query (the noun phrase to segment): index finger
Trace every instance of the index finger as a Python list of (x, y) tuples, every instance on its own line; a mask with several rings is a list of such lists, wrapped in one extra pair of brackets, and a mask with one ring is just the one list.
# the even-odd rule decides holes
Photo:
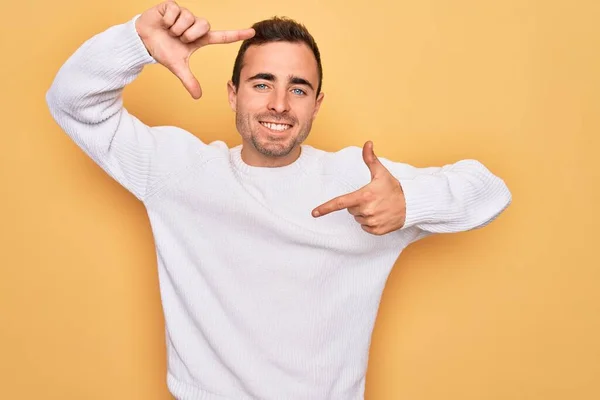
[(201, 38), (202, 44), (208, 45), (211, 44), (225, 44), (232, 43), (237, 41), (249, 39), (255, 35), (255, 30), (251, 28), (247, 29), (237, 30), (210, 31)]
[(355, 192), (337, 197), (321, 205), (314, 209), (312, 213), (313, 217), (317, 217), (321, 216), (326, 215), (332, 212), (360, 205), (361, 201), (361, 195), (360, 190)]

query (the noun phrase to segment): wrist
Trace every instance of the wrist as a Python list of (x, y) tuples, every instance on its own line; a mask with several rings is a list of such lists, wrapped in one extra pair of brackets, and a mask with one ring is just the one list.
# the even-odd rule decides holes
[(146, 49), (147, 53), (151, 56), (152, 56), (152, 54), (147, 44), (147, 38), (146, 29), (144, 28), (143, 21), (140, 20), (141, 14), (137, 14), (133, 19), (134, 25), (136, 32), (142, 43)]

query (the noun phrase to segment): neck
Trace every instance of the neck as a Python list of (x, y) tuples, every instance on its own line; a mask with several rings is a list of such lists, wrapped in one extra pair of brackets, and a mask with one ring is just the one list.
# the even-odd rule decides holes
[(241, 155), (242, 160), (248, 165), (256, 167), (281, 167), (289, 165), (296, 161), (299, 157), (301, 152), (300, 146), (296, 146), (287, 155), (279, 157), (265, 155), (259, 152), (250, 144), (244, 141), (242, 148)]

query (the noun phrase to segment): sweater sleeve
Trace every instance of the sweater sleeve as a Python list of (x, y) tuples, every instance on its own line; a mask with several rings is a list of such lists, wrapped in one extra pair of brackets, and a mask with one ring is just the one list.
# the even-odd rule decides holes
[(416, 227), (420, 230), (429, 233), (452, 233), (471, 230), (484, 227), (498, 217), (512, 203), (512, 195), (504, 181), (493, 173), (478, 160), (466, 159), (440, 167), (417, 168), (404, 164), (387, 161), (387, 166), (390, 171), (399, 181), (403, 189), (406, 203), (406, 220), (402, 229)]
[(150, 195), (168, 176), (194, 157), (203, 145), (195, 135), (176, 127), (149, 127), (127, 111), (123, 106), (122, 92), (127, 85), (137, 78), (145, 66), (157, 63), (148, 53), (135, 28), (136, 16), (126, 23), (113, 26), (87, 40), (67, 60), (59, 70), (46, 95), (46, 101), (52, 116), (65, 133), (96, 163), (114, 179), (141, 200)]
[[(406, 204), (406, 219), (401, 231), (410, 229), (416, 233), (416, 239), (421, 238), (433, 233), (455, 233), (484, 227), (498, 217), (510, 204), (512, 200), (511, 193), (503, 180), (494, 174), (479, 161), (471, 159), (461, 160), (455, 163), (442, 166), (425, 167), (421, 168), (379, 157), (381, 162), (400, 183), (404, 192)], [(353, 146), (336, 153), (335, 157), (336, 169), (357, 189), (369, 183), (371, 178), (369, 170), (362, 158), (362, 148)]]

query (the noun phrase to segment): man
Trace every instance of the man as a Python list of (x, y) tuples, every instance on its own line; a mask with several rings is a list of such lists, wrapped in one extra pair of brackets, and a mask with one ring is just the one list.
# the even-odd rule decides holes
[[(253, 29), (219, 32), (211, 31), (208, 22), (173, 2), (164, 2), (123, 24), (114, 26), (86, 41), (61, 68), (47, 94), (48, 107), (59, 125), (94, 161), (145, 204), (155, 237), (161, 293), (166, 323), (168, 362), (167, 386), (177, 399), (363, 399), (370, 339), (382, 290), (393, 264), (405, 246), (433, 233), (459, 232), (486, 226), (511, 203), (511, 194), (503, 181), (474, 159), (440, 167), (418, 168), (376, 157), (371, 143), (330, 153), (303, 144), (323, 100), (320, 55), (312, 37), (304, 27), (288, 19), (273, 19), (254, 24)], [(222, 140), (208, 144), (178, 127), (148, 127), (122, 107), (122, 91), (148, 64), (159, 63), (173, 72), (196, 100), (202, 89), (187, 65), (191, 54), (203, 46), (243, 40), (227, 92), (243, 144), (230, 149)]]

